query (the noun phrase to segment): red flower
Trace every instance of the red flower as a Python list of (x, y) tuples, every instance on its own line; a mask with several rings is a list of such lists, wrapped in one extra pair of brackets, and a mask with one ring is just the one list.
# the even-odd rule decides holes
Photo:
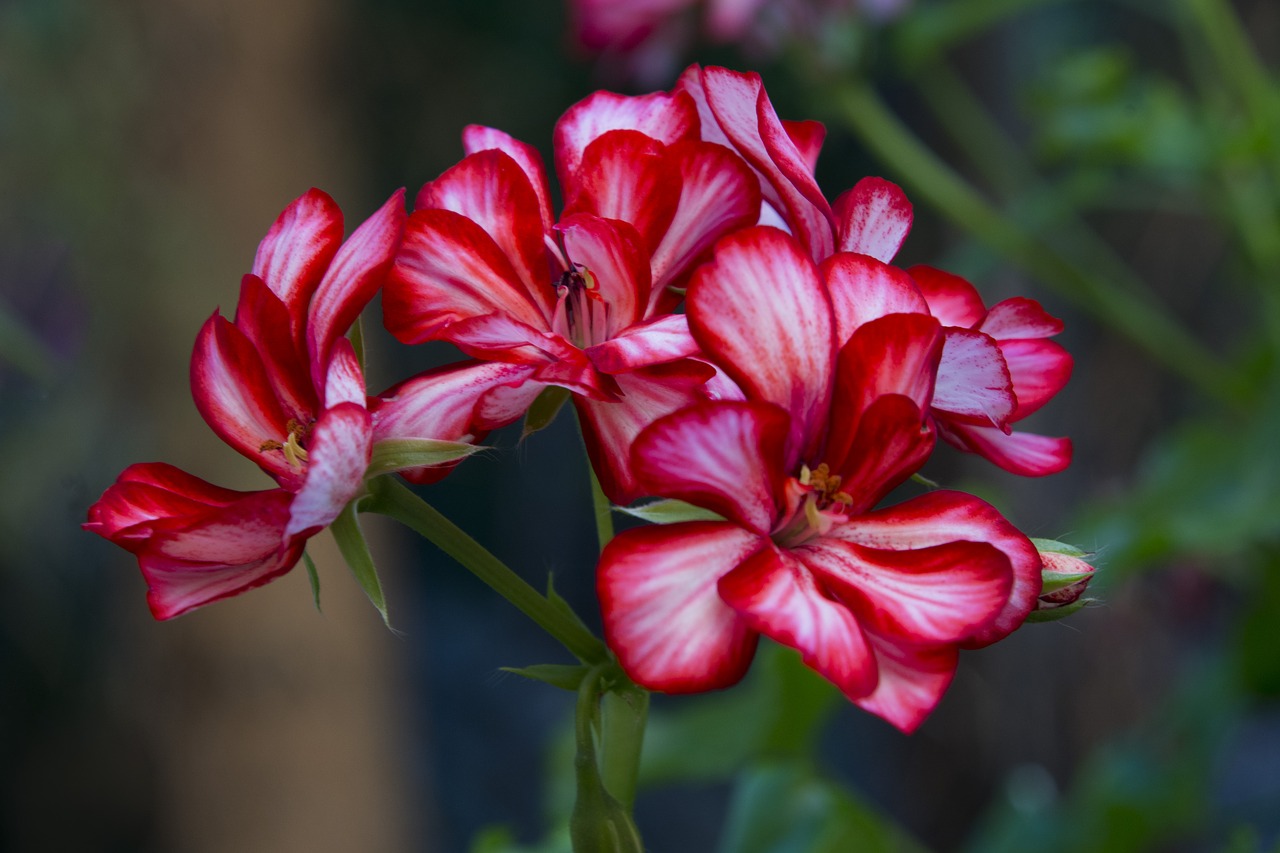
[[(818, 270), (798, 242), (773, 228), (755, 228), (722, 239), (711, 263), (698, 270), (688, 294), (691, 331), (706, 352), (742, 389), (743, 400), (699, 403), (662, 418), (641, 433), (632, 452), (635, 475), (654, 494), (684, 500), (722, 515), (724, 521), (695, 521), (623, 531), (601, 558), (599, 585), (607, 638), (629, 675), (643, 686), (678, 693), (725, 687), (743, 676), (760, 633), (799, 650), (806, 664), (836, 684), (851, 700), (908, 732), (921, 723), (952, 679), (959, 647), (981, 645), (1003, 637), (1024, 621), (1040, 590), (1040, 561), (1032, 544), (990, 506), (966, 494), (938, 491), (880, 511), (874, 504), (918, 469), (933, 448), (934, 436), (926, 417), (944, 337), (938, 321), (924, 313), (890, 313), (860, 325), (840, 347), (840, 314), (828, 291), (831, 267)], [(853, 256), (871, 276), (891, 269), (862, 256), (837, 255), (831, 264)]]
[[(351, 343), (343, 336), (384, 280), (400, 240), (404, 221), (403, 192), (398, 192), (344, 242), (341, 212), (329, 196), (313, 188), (284, 210), (259, 247), (252, 273), (244, 277), (234, 323), (215, 312), (198, 334), (191, 368), (192, 390), (198, 408), (215, 433), (273, 477), (280, 488), (253, 493), (222, 489), (164, 463), (130, 466), (90, 509), (86, 527), (135, 554), (149, 587), (148, 600), (155, 618), (165, 619), (260, 585), (288, 571), (299, 560), (307, 539), (331, 523), (361, 491), (377, 442), (427, 438), (465, 439), (460, 419), (444, 406), (432, 418), (402, 416), (394, 428), (376, 424), (366, 404), (364, 376)], [(452, 383), (477, 376), (477, 368), (467, 367), (445, 376)]]
[(421, 190), (383, 299), (386, 326), (405, 343), (447, 339), (473, 357), (512, 365), (508, 383), (480, 407), (518, 414), (549, 384), (574, 393), (591, 457), (608, 496), (624, 504), (639, 495), (627, 464), (629, 443), (645, 424), (695, 399), (712, 371), (692, 358), (698, 351), (683, 315), (668, 313), (689, 270), (719, 236), (756, 221), (760, 205), (756, 183), (741, 160), (722, 147), (700, 141), (698, 113), (688, 95), (621, 96), (600, 92), (571, 108), (559, 121), (555, 135), (556, 166), (567, 202), (560, 222), (552, 220), (549, 185), (537, 150), (497, 130), (472, 126), (463, 134), (467, 157)]

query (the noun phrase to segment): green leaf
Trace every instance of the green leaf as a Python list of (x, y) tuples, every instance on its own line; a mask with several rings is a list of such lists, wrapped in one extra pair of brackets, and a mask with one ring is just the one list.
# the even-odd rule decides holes
[(632, 507), (615, 507), (616, 511), (656, 524), (666, 524), (679, 522), (700, 520), (721, 521), (726, 520), (716, 513), (679, 500), (661, 500)]
[(565, 403), (571, 396), (568, 390), (559, 386), (548, 386), (537, 397), (527, 411), (521, 435), (522, 439), (549, 426)]
[(502, 671), (517, 675), (570, 691), (577, 691), (584, 676), (591, 671), (588, 667), (581, 665), (564, 665), (544, 664), (520, 668), (502, 667)]
[(387, 627), (391, 627), (385, 599), (372, 557), (357, 521), (356, 512), (356, 501), (347, 505), (330, 526), (331, 531), (337, 544), (353, 575), (382, 617)]
[(320, 582), (317, 570), (313, 560), (308, 553), (304, 551), (302, 558), (308, 577), (313, 596), (314, 605), (317, 611), (321, 613), (320, 594)]
[(484, 447), (467, 443), (432, 439), (391, 439), (377, 442), (374, 446), (370, 463), (366, 473), (367, 478), (410, 468), (437, 465), (455, 461), (467, 457)]

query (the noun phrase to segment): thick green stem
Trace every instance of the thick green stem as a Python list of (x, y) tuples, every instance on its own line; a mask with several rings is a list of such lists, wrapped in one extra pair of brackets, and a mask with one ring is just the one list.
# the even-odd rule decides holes
[[(596, 755), (595, 733), (599, 719), (602, 692), (606, 687), (610, 665), (600, 665), (585, 676), (578, 690), (575, 721), (575, 754), (574, 763), (577, 794), (570, 822), (570, 832), (574, 853), (642, 853), (643, 845), (630, 814), (630, 803), (625, 805), (604, 785)], [(634, 794), (634, 780), (630, 788)]]
[(361, 504), (361, 511), (378, 513), (394, 518), (428, 539), (478, 578), (513, 604), (563, 645), (581, 661), (588, 664), (605, 663), (609, 658), (608, 650), (567, 607), (544, 596), (462, 530), (393, 477), (385, 476), (370, 481), (370, 494)]
[(649, 692), (628, 682), (615, 686), (603, 695), (601, 702), (601, 772), (605, 787), (630, 813), (634, 805), (649, 704)]
[(920, 196), (1007, 259), (1090, 312), (1148, 351), (1152, 356), (1214, 396), (1232, 396), (1238, 392), (1236, 379), (1170, 315), (1149, 297), (1093, 272), (1080, 270), (1053, 249), (999, 213), (904, 126), (865, 82), (855, 81), (834, 89), (831, 93), (836, 109), (853, 131)]

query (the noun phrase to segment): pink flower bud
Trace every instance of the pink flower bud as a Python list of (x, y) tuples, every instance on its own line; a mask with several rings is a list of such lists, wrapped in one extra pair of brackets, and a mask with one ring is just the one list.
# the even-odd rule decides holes
[(1035, 609), (1028, 617), (1028, 621), (1038, 622), (1055, 620), (1069, 615), (1094, 601), (1082, 597), (1096, 570), (1086, 559), (1089, 555), (1072, 546), (1052, 540), (1032, 539), (1040, 554), (1042, 566), (1042, 590)]

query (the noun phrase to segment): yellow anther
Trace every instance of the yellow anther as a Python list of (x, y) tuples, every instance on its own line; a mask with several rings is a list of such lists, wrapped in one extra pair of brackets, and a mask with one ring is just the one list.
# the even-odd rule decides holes
[(800, 471), (799, 480), (800, 484), (808, 487), (811, 483), (812, 477), (812, 472), (807, 465), (802, 464)]

